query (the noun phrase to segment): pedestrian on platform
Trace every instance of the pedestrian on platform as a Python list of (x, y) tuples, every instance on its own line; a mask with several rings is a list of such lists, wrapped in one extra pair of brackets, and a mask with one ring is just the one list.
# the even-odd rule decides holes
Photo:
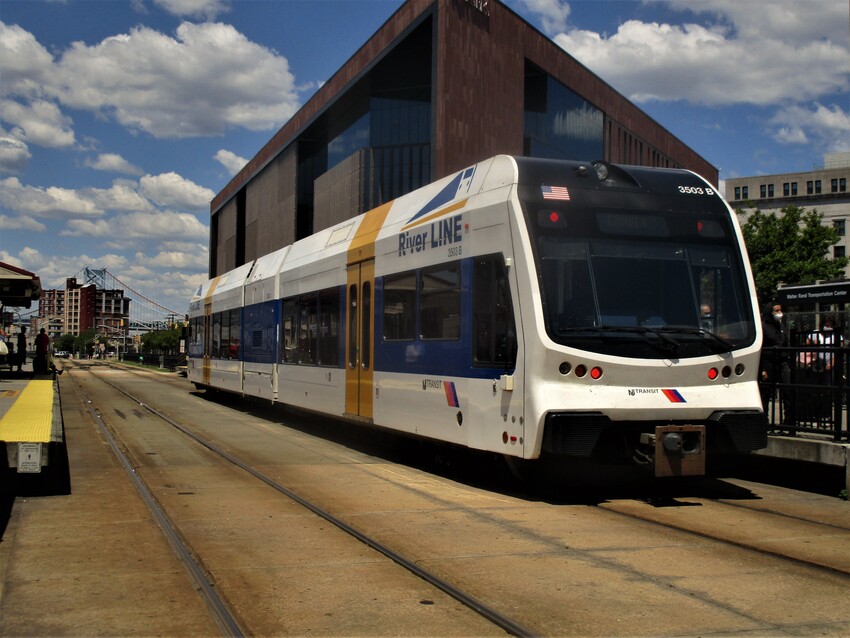
[(39, 374), (44, 374), (48, 373), (48, 359), (49, 337), (46, 333), (45, 329), (41, 327), (40, 331), (35, 340), (36, 351), (35, 358), (33, 365), (34, 373)]
[(775, 303), (764, 306), (762, 314), (763, 342), (760, 363), (760, 386), (763, 408), (769, 417), (774, 416), (769, 413), (769, 402), (774, 397), (779, 384), (783, 386), (778, 393), (781, 399), (780, 419), (783, 424), (792, 424), (795, 418), (795, 404), (793, 390), (789, 387), (791, 375), (791, 369), (788, 360), (788, 352), (784, 349), (790, 344), (783, 322), (782, 304)]
[(17, 338), (17, 348), (18, 352), (17, 357), (17, 371), (21, 374), (23, 365), (26, 363), (27, 350), (26, 333), (26, 326), (21, 325)]

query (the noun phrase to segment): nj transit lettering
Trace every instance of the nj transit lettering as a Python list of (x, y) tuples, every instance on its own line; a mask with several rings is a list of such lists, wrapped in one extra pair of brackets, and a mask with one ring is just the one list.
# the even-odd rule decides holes
[(401, 232), (398, 237), (398, 255), (403, 256), (462, 242), (463, 237), (462, 230), (462, 214), (450, 218), (433, 222), (427, 227), (413, 231)]

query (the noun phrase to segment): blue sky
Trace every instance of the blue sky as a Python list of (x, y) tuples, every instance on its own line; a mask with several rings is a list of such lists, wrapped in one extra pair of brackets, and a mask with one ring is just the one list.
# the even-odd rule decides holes
[[(46, 288), (58, 288), (84, 267), (106, 268), (135, 290), (182, 313), (192, 292), (207, 277), (210, 200), (286, 121), (402, 4), (395, 0), (96, 0), (76, 1), (2, 0), (0, 7), (0, 260), (37, 273)], [(850, 151), (850, 18), (847, 0), (584, 0), (509, 0), (505, 3), (721, 170), (721, 178), (811, 170), (830, 152)]]

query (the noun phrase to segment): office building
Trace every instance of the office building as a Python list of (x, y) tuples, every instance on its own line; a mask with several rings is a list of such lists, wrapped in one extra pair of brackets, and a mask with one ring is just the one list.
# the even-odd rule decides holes
[(302, 107), (216, 196), (211, 205), (210, 276), (215, 276), (491, 156), (505, 154), (689, 168), (717, 185), (717, 169), (505, 5), (494, 0), (407, 0)]

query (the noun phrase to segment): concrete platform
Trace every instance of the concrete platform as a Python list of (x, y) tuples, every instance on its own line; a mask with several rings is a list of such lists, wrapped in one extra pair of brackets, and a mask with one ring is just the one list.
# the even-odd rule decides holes
[(850, 493), (850, 444), (837, 442), (823, 438), (819, 438), (811, 435), (787, 436), (769, 435), (767, 447), (753, 453), (761, 456), (806, 462), (843, 468), (845, 477), (845, 489)]
[(0, 470), (4, 475), (4, 482), (13, 483), (23, 487), (24, 491), (51, 494), (67, 494), (70, 490), (70, 484), (59, 388), (54, 374), (33, 374), (32, 365), (29, 360), (21, 372), (0, 370)]

